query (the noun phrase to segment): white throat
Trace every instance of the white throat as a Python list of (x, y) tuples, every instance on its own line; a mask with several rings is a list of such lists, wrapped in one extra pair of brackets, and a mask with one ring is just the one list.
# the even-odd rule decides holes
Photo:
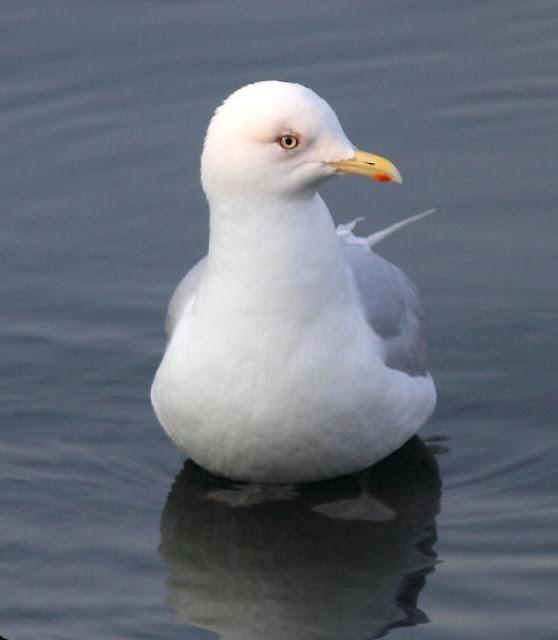
[(210, 236), (207, 267), (196, 301), (196, 314), (214, 313), (218, 308), (220, 317), (240, 317), (249, 319), (251, 324), (271, 320), (277, 327), (277, 320), (282, 317), (289, 323), (307, 321), (326, 312), (332, 306), (337, 307), (356, 304), (355, 292), (347, 272), (332, 219), (322, 198), (317, 193), (308, 198), (292, 200), (280, 199), (266, 203), (255, 201), (238, 206), (230, 201), (226, 204), (213, 203), (210, 216)]

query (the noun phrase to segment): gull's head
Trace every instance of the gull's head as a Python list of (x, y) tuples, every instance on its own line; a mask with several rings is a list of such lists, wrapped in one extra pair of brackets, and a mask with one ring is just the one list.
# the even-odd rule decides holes
[(201, 169), (203, 187), (210, 201), (223, 197), (247, 196), (267, 198), (271, 195), (284, 198), (313, 195), (322, 181), (337, 173), (351, 173), (368, 176), (380, 181), (401, 182), (401, 176), (394, 165), (383, 158), (357, 149), (346, 136), (335, 113), (328, 103), (311, 90), (298, 84), (275, 81), (264, 81), (245, 86), (233, 93), (216, 111), (210, 123), (204, 145)]

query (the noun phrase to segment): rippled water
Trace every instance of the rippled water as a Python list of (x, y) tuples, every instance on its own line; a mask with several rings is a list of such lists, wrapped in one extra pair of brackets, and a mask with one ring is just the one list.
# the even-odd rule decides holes
[[(379, 3), (71, 1), (4, 0), (0, 7), (0, 179), (2, 234), (0, 402), (1, 420), (0, 634), (11, 640), (101, 638), (373, 638), (388, 632), (401, 639), (552, 638), (556, 635), (555, 586), (558, 582), (557, 525), (557, 247), (558, 7), (553, 0), (463, 3), (401, 0)], [(429, 309), (432, 369), (439, 388), (439, 408), (418, 439), (364, 475), (309, 487), (245, 488), (212, 478), (180, 457), (159, 428), (148, 404), (148, 388), (164, 344), (163, 313), (172, 288), (189, 265), (205, 251), (208, 218), (198, 180), (198, 155), (209, 113), (226, 94), (247, 81), (270, 78), (293, 80), (312, 86), (335, 107), (352, 141), (396, 160), (407, 181), (398, 189), (348, 179), (331, 182), (323, 191), (339, 222), (365, 214), (367, 230), (378, 228), (410, 213), (436, 205), (441, 213), (383, 243), (381, 252), (414, 276)]]

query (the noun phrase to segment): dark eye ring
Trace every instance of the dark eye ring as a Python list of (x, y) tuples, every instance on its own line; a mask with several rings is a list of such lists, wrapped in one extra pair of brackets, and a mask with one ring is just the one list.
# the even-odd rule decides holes
[(281, 146), (287, 150), (291, 150), (295, 148), (299, 143), (299, 141), (297, 137), (291, 134), (287, 134), (280, 137), (278, 141)]

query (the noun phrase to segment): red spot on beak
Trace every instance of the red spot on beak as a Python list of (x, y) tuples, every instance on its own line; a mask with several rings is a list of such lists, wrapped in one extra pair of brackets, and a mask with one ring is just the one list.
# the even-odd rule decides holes
[(393, 180), (392, 179), (389, 175), (385, 174), (379, 174), (375, 176), (372, 177), (377, 181), (382, 182), (390, 182)]

